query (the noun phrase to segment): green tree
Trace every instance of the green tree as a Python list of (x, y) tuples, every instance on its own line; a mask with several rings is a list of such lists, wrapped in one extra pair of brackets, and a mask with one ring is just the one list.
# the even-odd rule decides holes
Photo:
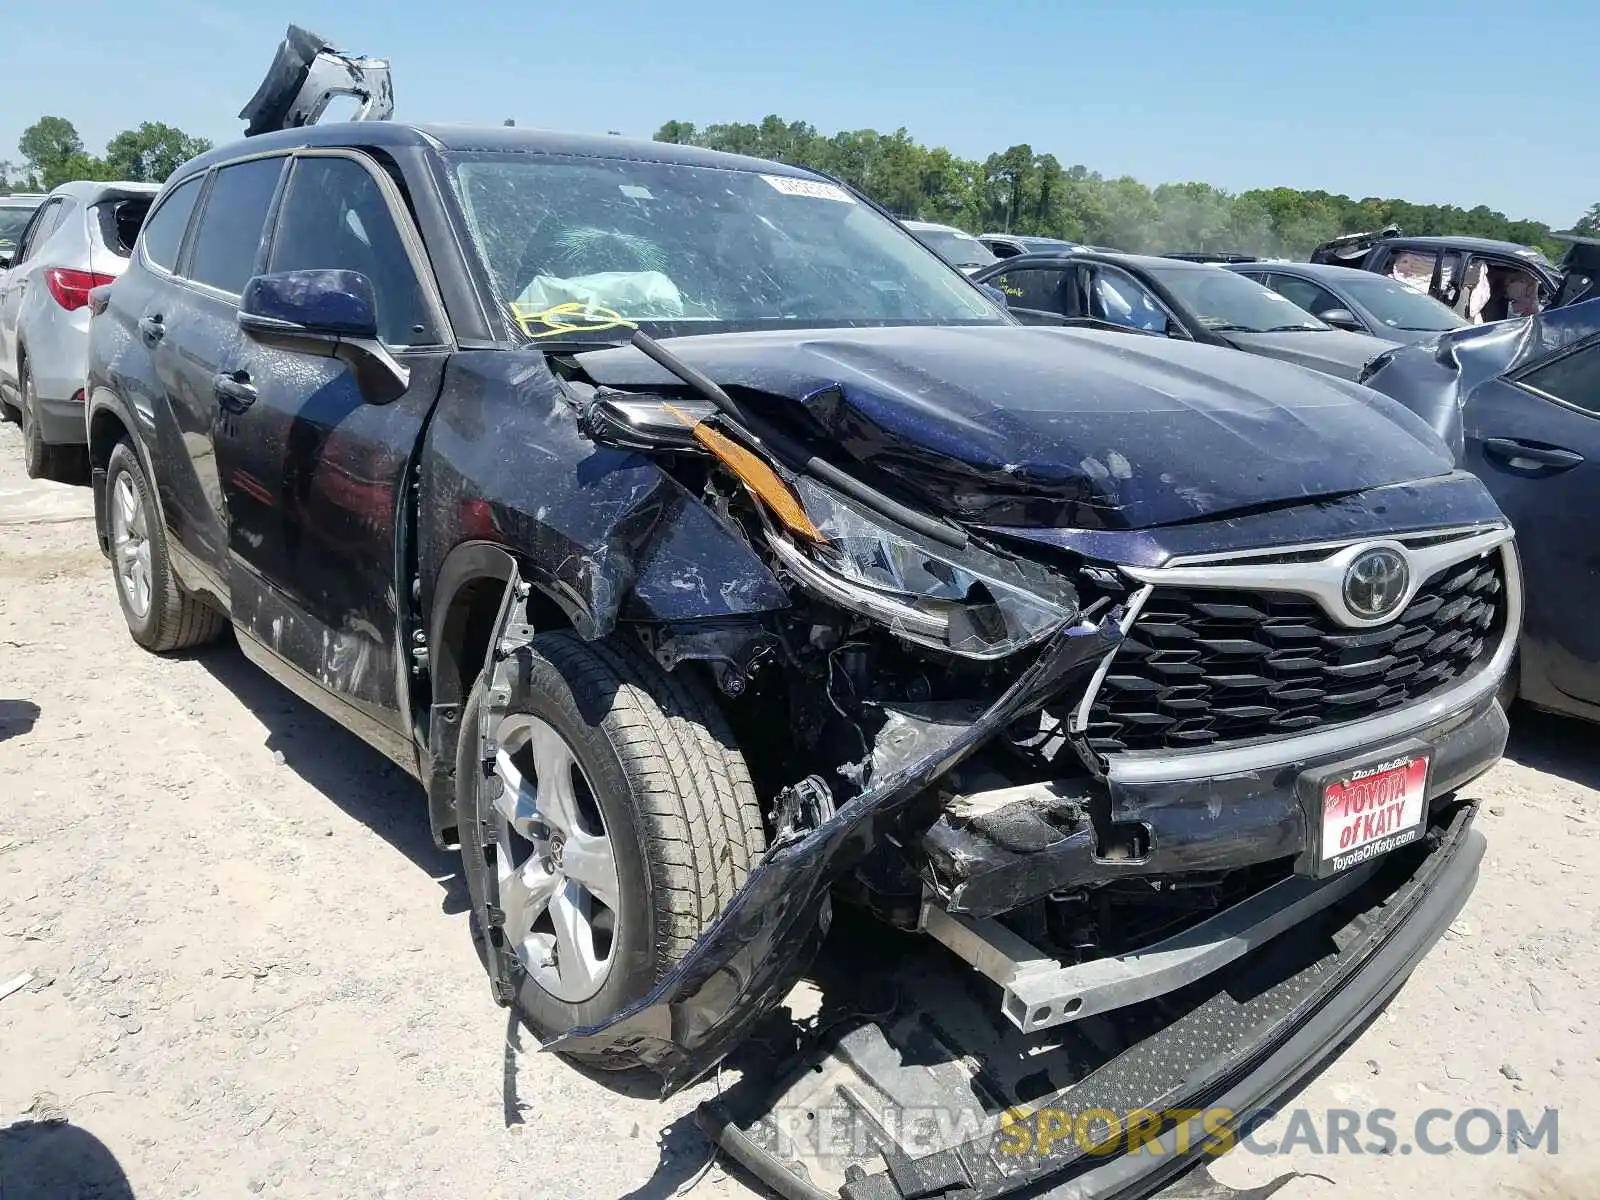
[(1588, 211), (1574, 223), (1572, 231), (1583, 236), (1600, 236), (1600, 203), (1596, 203), (1590, 207)]
[(38, 178), (44, 188), (49, 189), (72, 178), (68, 166), (80, 166), (86, 158), (83, 142), (72, 122), (60, 116), (44, 116), (28, 127), (19, 139), (18, 148), (30, 168), (31, 174)]
[(105, 163), (109, 177), (138, 182), (163, 182), (184, 162), (211, 149), (212, 143), (207, 139), (186, 134), (181, 130), (162, 122), (143, 122), (135, 129), (124, 130), (111, 139), (106, 148)]
[[(1362, 197), (1287, 188), (1259, 189), (1236, 195), (1199, 181), (1163, 183), (1153, 189), (1130, 177), (1108, 180), (1080, 163), (1064, 169), (1056, 156), (1018, 144), (975, 161), (918, 142), (903, 128), (887, 134), (871, 129), (845, 130), (824, 136), (811, 124), (770, 114), (757, 123), (713, 124), (700, 129), (690, 122), (669, 120), (656, 132), (656, 139), (745, 154), (826, 171), (846, 180), (898, 215), (946, 222), (977, 232), (996, 230), (1050, 236), (1133, 251), (1241, 251), (1267, 256), (1302, 257), (1331, 236), (1399, 224), (1409, 234), (1477, 235), (1552, 250), (1549, 227), (1540, 222), (1516, 221), (1486, 206), (1416, 205), (1397, 198)], [(1581, 229), (1600, 233), (1599, 204), (1580, 223)]]

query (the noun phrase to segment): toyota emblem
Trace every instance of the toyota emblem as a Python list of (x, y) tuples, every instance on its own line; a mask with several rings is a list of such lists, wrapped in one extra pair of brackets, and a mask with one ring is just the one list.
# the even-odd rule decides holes
[(1406, 559), (1394, 549), (1379, 547), (1363, 551), (1348, 565), (1343, 584), (1343, 595), (1346, 606), (1353, 615), (1364, 620), (1374, 620), (1389, 616), (1398, 608), (1408, 590), (1410, 572)]

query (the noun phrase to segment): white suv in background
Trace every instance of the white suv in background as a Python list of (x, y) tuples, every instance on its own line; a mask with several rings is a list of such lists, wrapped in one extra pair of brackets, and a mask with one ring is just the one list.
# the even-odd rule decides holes
[(154, 184), (71, 182), (55, 189), (37, 205), (10, 252), (11, 262), (0, 278), (0, 410), (22, 422), (27, 472), (33, 477), (61, 475), (70, 469), (86, 442), (83, 394), (89, 322), (89, 291), (114, 281), (125, 269), (143, 219), (160, 187)]

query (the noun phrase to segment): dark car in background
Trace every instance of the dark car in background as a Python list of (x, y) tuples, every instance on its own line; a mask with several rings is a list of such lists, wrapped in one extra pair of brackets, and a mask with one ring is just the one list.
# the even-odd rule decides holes
[(1474, 237), (1406, 236), (1393, 226), (1375, 232), (1344, 235), (1316, 248), (1310, 262), (1351, 267), (1399, 279), (1428, 294), (1476, 324), (1530, 315), (1560, 300), (1564, 290), (1564, 273), (1539, 250), (1518, 244)]
[(35, 211), (45, 200), (45, 194), (19, 193), (0, 193), (0, 273), (9, 267), (15, 255), (23, 231), (27, 226)]
[(1056, 238), (1038, 236), (997, 233), (980, 234), (978, 240), (998, 258), (1003, 259), (1031, 253), (1060, 253), (1073, 251), (1082, 248), (1078, 243)]
[(1529, 589), (1519, 659), (1510, 681), (1522, 699), (1535, 706), (1600, 721), (1600, 561), (1596, 554), (1595, 523), (1600, 511), (1600, 300), (1591, 300), (1526, 318), (1444, 335), (1436, 348), (1408, 347), (1377, 359), (1365, 383), (1397, 400), (1427, 421), (1458, 455), (1459, 464), (1482, 479), (1516, 529)]
[(998, 260), (996, 255), (976, 237), (954, 226), (918, 220), (906, 220), (901, 223), (916, 239), (953, 266), (969, 275)]
[(1027, 324), (1094, 327), (1127, 330), (1224, 347), (1290, 362), (1353, 381), (1367, 362), (1394, 345), (1394, 339), (1384, 340), (1336, 329), (1265, 286), (1218, 266), (1176, 259), (1106, 252), (1077, 251), (1070, 254), (1022, 255), (976, 272), (973, 280), (1000, 289), (1015, 316)]
[(1442, 333), (1470, 326), (1468, 321), (1432, 297), (1394, 279), (1353, 268), (1321, 264), (1251, 261), (1228, 265), (1231, 270), (1270, 288), (1333, 327), (1397, 342), (1418, 343), (1433, 341)]

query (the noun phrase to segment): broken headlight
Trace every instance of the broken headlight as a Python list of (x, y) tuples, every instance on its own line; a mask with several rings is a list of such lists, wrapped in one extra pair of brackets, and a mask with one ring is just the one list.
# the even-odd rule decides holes
[(974, 546), (959, 551), (933, 546), (912, 534), (887, 527), (885, 522), (804, 476), (794, 482), (806, 512), (827, 541), (803, 547), (778, 534), (770, 539), (775, 553), (799, 581), (824, 598), (883, 623), (894, 634), (910, 642), (975, 659), (997, 659), (1038, 641), (1078, 616), (1076, 597), (1065, 581), (1036, 565), (995, 555)]

